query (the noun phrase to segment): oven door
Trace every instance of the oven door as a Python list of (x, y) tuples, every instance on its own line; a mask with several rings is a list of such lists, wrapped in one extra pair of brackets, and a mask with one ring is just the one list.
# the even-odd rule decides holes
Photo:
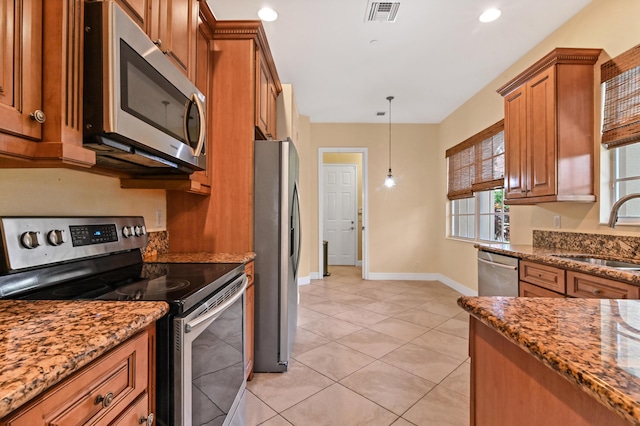
[(246, 320), (245, 315), (245, 290), (248, 281), (246, 275), (242, 274), (214, 296), (204, 301), (190, 313), (183, 317), (175, 317), (174, 322), (175, 340), (174, 344), (175, 376), (175, 417), (174, 422), (175, 426), (218, 425), (230, 425), (234, 415), (244, 417), (241, 413), (235, 413), (239, 406), (243, 407), (242, 401), (246, 384), (244, 372), (245, 358), (244, 347)]

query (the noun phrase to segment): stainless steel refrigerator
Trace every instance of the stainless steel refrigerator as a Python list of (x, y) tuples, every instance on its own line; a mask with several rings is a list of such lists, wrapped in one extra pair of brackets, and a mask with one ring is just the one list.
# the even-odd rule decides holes
[(254, 372), (281, 372), (287, 370), (289, 359), (297, 325), (298, 286), (297, 282), (300, 259), (300, 209), (298, 187), (298, 176), (299, 162), (297, 152), (291, 139), (281, 141), (255, 141), (254, 208), (254, 245), (256, 254), (254, 275), (255, 295), (255, 315)]

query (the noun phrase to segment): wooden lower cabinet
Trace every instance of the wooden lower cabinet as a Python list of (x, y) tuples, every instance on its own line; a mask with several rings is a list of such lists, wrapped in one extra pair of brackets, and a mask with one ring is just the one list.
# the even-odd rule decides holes
[(546, 289), (520, 280), (519, 287), (519, 297), (554, 297), (561, 298), (566, 296)]
[(246, 292), (246, 303), (245, 307), (246, 317), (245, 350), (245, 375), (248, 381), (253, 377), (254, 351), (254, 329), (255, 313), (254, 315), (255, 299), (254, 272), (254, 262), (252, 261), (245, 265), (245, 272), (248, 278), (248, 286)]
[(519, 265), (519, 295), (525, 297), (569, 297), (611, 299), (640, 299), (640, 290), (639, 286), (580, 272), (562, 269), (557, 267), (530, 261), (520, 260)]
[(572, 383), (494, 330), (472, 317), (470, 322), (471, 392), (471, 425), (481, 426), (506, 425), (531, 426), (548, 425), (569, 425), (573, 426), (602, 425), (615, 426), (628, 424), (625, 420)]
[(567, 271), (567, 295), (575, 297), (611, 299), (640, 299), (640, 287), (620, 282), (605, 278), (590, 275), (573, 271)]
[(528, 261), (520, 261), (519, 266), (519, 276), (521, 281), (525, 281), (558, 293), (564, 294), (566, 289), (565, 280), (565, 270), (551, 266)]
[(149, 383), (150, 376), (155, 376), (155, 357), (149, 355), (155, 353), (155, 346), (150, 342), (155, 342), (155, 326), (152, 326), (104, 355), (6, 417), (0, 421), (0, 426), (74, 425), (78, 424), (97, 425), (119, 424), (124, 425), (145, 424), (155, 408), (155, 390)]

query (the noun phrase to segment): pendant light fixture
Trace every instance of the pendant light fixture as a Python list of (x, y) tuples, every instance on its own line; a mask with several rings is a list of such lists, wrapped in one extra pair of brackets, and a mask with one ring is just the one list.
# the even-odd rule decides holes
[(389, 102), (389, 165), (388, 174), (385, 180), (384, 185), (388, 188), (394, 187), (396, 183), (394, 177), (392, 173), (391, 164), (391, 102), (394, 98), (393, 96), (389, 96), (386, 98)]

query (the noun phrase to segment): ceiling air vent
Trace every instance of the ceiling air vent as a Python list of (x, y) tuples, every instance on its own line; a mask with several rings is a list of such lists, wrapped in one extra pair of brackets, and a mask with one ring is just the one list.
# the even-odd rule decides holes
[(369, 5), (365, 21), (368, 22), (395, 22), (400, 4), (400, 2), (370, 2)]

